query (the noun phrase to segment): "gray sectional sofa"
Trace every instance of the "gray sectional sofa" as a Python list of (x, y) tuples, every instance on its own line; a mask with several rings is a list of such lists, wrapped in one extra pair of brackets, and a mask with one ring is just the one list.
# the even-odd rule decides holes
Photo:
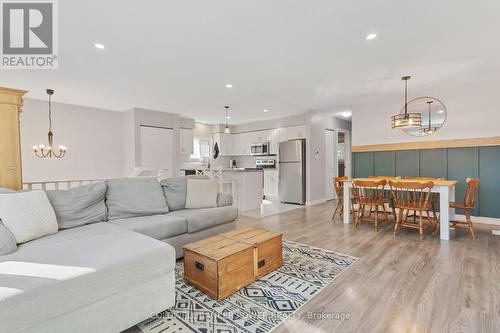
[(114, 179), (65, 191), (45, 191), (56, 214), (59, 229), (57, 233), (17, 245), (17, 251), (0, 256), (0, 332), (120, 332), (174, 305), (175, 295), (174, 266), (176, 258), (182, 257), (182, 245), (234, 228), (238, 213), (230, 196), (219, 194), (216, 208), (186, 209), (186, 177), (165, 179), (161, 183), (152, 178), (134, 178)]

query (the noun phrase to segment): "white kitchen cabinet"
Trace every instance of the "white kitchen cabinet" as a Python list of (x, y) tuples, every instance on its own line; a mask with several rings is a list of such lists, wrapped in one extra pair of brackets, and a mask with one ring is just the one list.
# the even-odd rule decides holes
[(187, 129), (181, 128), (180, 131), (179, 152), (180, 154), (187, 155), (193, 154), (194, 148), (194, 137), (193, 130), (191, 129)]
[(242, 134), (233, 134), (232, 137), (233, 143), (233, 147), (232, 152), (233, 150), (233, 155), (238, 156), (242, 155), (242, 146), (243, 148), (242, 139)]
[(233, 148), (233, 136), (230, 134), (221, 133), (217, 133), (215, 134), (214, 135), (214, 142), (217, 142), (219, 149), (219, 155), (222, 156), (230, 156), (234, 155)]
[(253, 143), (254, 137), (249, 133), (240, 133), (242, 134), (237, 134), (241, 136), (241, 140), (240, 142), (241, 146), (240, 148), (242, 153), (240, 154), (243, 155), (251, 155), (251, 146), (254, 142)]
[(287, 139), (290, 140), (298, 139), (302, 139), (306, 138), (306, 126), (304, 125), (298, 125), (300, 126), (296, 126), (288, 127), (287, 134)]
[(275, 129), (270, 132), (269, 143), (270, 141), (270, 154), (278, 154), (279, 152), (280, 135), (280, 131), (279, 129)]
[(253, 132), (253, 136), (254, 142), (252, 143), (261, 143), (270, 141), (271, 137), (271, 130), (261, 130), (263, 131), (259, 131)]
[(286, 128), (280, 128), (278, 129), (279, 133), (279, 142), (284, 142), (288, 140), (288, 128), (284, 127)]
[(267, 199), (278, 199), (279, 195), (279, 172), (276, 170), (266, 170), (268, 169), (264, 170), (264, 194)]

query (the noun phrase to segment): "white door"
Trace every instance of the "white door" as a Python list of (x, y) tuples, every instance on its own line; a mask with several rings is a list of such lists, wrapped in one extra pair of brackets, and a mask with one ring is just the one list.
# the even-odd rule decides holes
[(140, 154), (141, 158), (141, 167), (151, 169), (153, 175), (158, 175), (161, 170), (162, 172), (162, 176), (167, 177), (173, 177), (174, 166), (173, 164), (174, 156), (173, 129), (151, 127), (145, 126), (141, 126), (140, 135), (140, 143), (141, 150)]
[(336, 155), (337, 173), (338, 176), (344, 176), (351, 177), (351, 148), (350, 131), (342, 129), (337, 129), (336, 142), (335, 140), (337, 153)]
[(331, 200), (335, 198), (335, 193), (332, 180), (337, 174), (336, 169), (335, 157), (336, 153), (335, 149), (336, 133), (335, 131), (326, 129), (325, 132), (325, 186), (326, 200)]

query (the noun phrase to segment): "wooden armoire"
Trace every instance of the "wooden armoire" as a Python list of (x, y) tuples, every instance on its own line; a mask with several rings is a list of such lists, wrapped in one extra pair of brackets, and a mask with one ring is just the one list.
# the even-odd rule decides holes
[(21, 143), (20, 142), (20, 114), (22, 110), (23, 97), (28, 91), (8, 88), (0, 87), (0, 187), (10, 188), (16, 190), (22, 189)]

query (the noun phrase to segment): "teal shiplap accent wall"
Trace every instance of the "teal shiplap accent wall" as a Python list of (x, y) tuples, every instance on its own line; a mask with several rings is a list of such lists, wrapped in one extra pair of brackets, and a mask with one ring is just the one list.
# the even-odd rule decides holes
[[(479, 163), (478, 156), (479, 148), (474, 147), (472, 148), (452, 148), (448, 149), (447, 166), (447, 178), (459, 180), (459, 182), (455, 188), (455, 196), (457, 201), (462, 201), (465, 195), (466, 185), (464, 180), (469, 177), (479, 177)], [(473, 215), (479, 215), (479, 201), (477, 201), (476, 208), (473, 213)], [(463, 214), (463, 210), (457, 210), (457, 213)]]
[(353, 161), (354, 161), (353, 166), (353, 170), (354, 170), (353, 174), (358, 175), (357, 177), (360, 178), (367, 177), (374, 174), (373, 166), (373, 162), (374, 158), (373, 153), (369, 152), (367, 153), (358, 153), (354, 154)]
[[(399, 176), (443, 177), (447, 179), (453, 179), (458, 181), (455, 197), (457, 201), (463, 201), (466, 185), (466, 177), (480, 177), (479, 192), (475, 210), (473, 214), (477, 216), (500, 218), (500, 146), (488, 147), (453, 148), (410, 150), (379, 152), (371, 152), (353, 153), (353, 177), (360, 178), (372, 175)], [(462, 214), (461, 210), (456, 213)]]
[(480, 179), (479, 190), (480, 214), (482, 216), (495, 217), (500, 217), (500, 147), (481, 147), (479, 150), (479, 175)]
[(374, 175), (395, 176), (395, 151), (389, 151), (387, 152), (374, 152)]
[(406, 150), (404, 151), (395, 151), (395, 174), (402, 177), (419, 177), (419, 150)]
[(419, 152), (420, 156), (419, 161), (419, 177), (431, 177), (438, 178), (443, 177), (447, 178), (447, 149), (427, 149), (425, 150), (420, 150)]

